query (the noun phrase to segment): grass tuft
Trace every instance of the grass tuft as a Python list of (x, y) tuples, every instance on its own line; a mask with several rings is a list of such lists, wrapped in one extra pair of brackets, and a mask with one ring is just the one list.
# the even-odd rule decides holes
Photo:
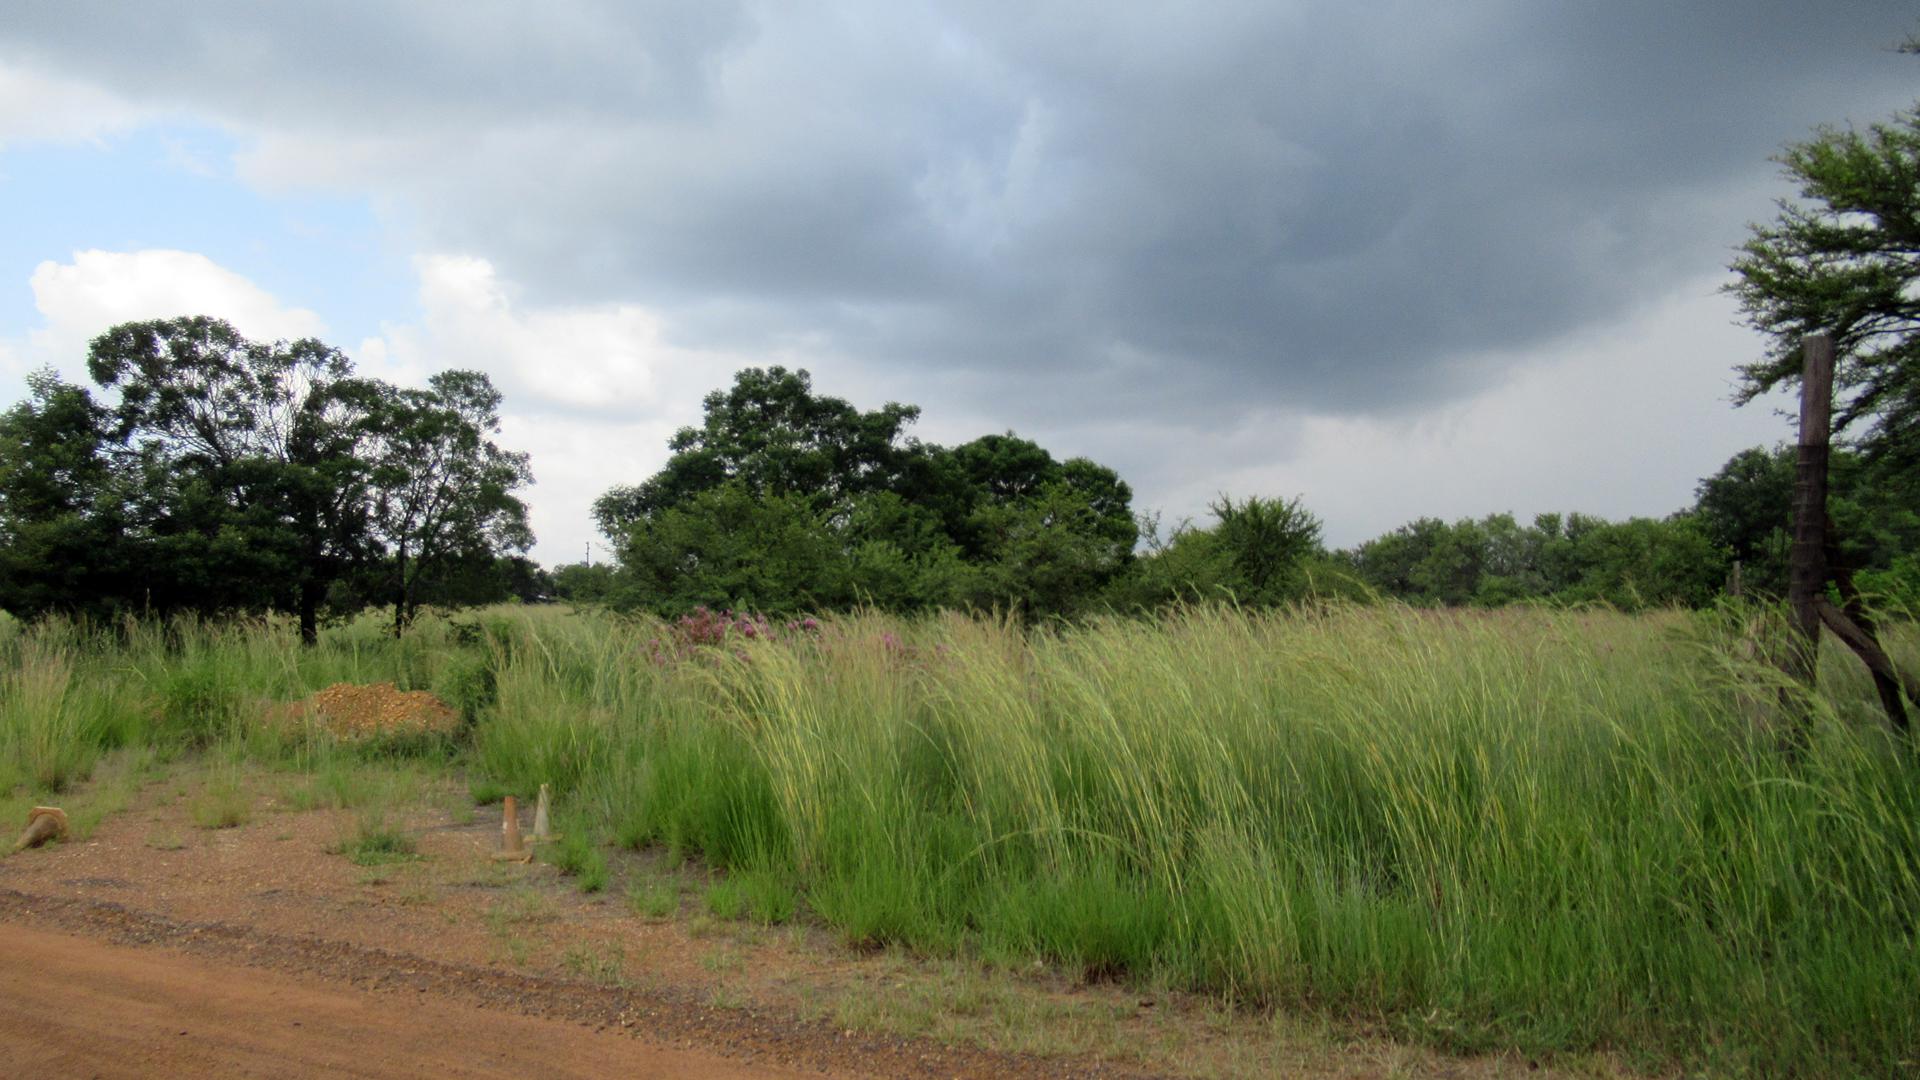
[(350, 861), (361, 866), (376, 866), (418, 859), (417, 845), (412, 837), (397, 827), (389, 824), (383, 814), (362, 815), (353, 833), (343, 839), (332, 849), (333, 853), (345, 855)]

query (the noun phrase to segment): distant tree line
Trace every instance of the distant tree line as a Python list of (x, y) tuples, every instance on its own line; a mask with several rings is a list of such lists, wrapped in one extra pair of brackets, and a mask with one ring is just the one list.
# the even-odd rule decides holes
[[(1581, 514), (1542, 514), (1523, 527), (1506, 513), (1450, 524), (1434, 519), (1421, 519), (1341, 555), (1362, 581), (1385, 595), (1423, 604), (1492, 605), (1527, 600), (1596, 601), (1627, 609), (1672, 605), (1697, 606), (1711, 602), (1736, 582), (1745, 594), (1778, 598), (1786, 592), (1794, 459), (1791, 447), (1743, 450), (1698, 485), (1695, 505), (1662, 519), (1636, 518), (1617, 523)], [(1832, 556), (1852, 569), (1866, 590), (1883, 600), (1914, 608), (1920, 600), (1920, 484), (1911, 473), (1875, 467), (1861, 454), (1844, 450), (1834, 454), (1830, 506), (1840, 539)]]
[[(870, 606), (892, 611), (1001, 610), (1036, 618), (1144, 610), (1199, 599), (1266, 607), (1326, 595), (1448, 606), (1597, 601), (1628, 609), (1711, 603), (1734, 579), (1757, 596), (1784, 592), (1793, 462), (1789, 448), (1743, 450), (1698, 486), (1696, 504), (1666, 518), (1612, 522), (1582, 514), (1416, 521), (1346, 551), (1326, 548), (1319, 519), (1297, 499), (1219, 497), (1204, 523), (1136, 515), (1129, 486), (1111, 469), (1084, 458), (1063, 459), (1010, 432), (946, 448), (908, 436), (919, 409), (894, 403), (869, 412), (814, 391), (806, 371), (749, 369), (706, 398), (703, 422), (675, 433), (665, 467), (640, 483), (608, 490), (593, 510), (618, 559), (544, 570), (523, 556), (532, 539), (517, 491), (530, 481), (526, 457), (495, 445), (501, 397), (482, 374), (450, 370), (413, 389), (357, 376), (343, 354), (316, 341), (253, 343), (216, 319), (188, 318), (116, 326), (91, 343), (88, 388), (37, 372), (26, 399), (0, 415), (0, 608), (20, 615), (290, 611), (310, 638), (323, 617), (384, 604), (398, 630), (425, 604), (452, 606), (548, 597), (677, 616), (702, 606), (782, 615)], [(1873, 595), (1920, 606), (1920, 475), (1893, 458), (1840, 449), (1833, 458), (1834, 555)]]
[(501, 396), (481, 372), (449, 371), (433, 376), (425, 388), (405, 388), (358, 376), (343, 353), (316, 340), (252, 343), (217, 318), (187, 317), (117, 325), (91, 342), (87, 367), (95, 388), (74, 385), (44, 370), (29, 377), (29, 397), (0, 415), (0, 607), (19, 615), (282, 611), (296, 614), (304, 637), (312, 641), (323, 613), (390, 605), (397, 632), (425, 602), (496, 600), (518, 586), (538, 587), (536, 566), (512, 556), (532, 543), (524, 505), (514, 493), (530, 481), (526, 457), (495, 445)]
[[(706, 397), (704, 423), (675, 434), (666, 467), (640, 484), (613, 488), (595, 504), (598, 521), (619, 554), (618, 566), (558, 568), (552, 578), (560, 597), (674, 615), (702, 606), (785, 614), (869, 605), (898, 612), (953, 608), (1016, 610), (1031, 618), (1146, 609), (1178, 601), (1215, 599), (1262, 607), (1318, 595), (1395, 599), (1423, 605), (1496, 605), (1522, 601), (1599, 602), (1627, 609), (1709, 603), (1727, 588), (1738, 560), (1743, 589), (1761, 595), (1783, 592), (1793, 463), (1786, 449), (1744, 451), (1699, 485), (1697, 504), (1666, 518), (1613, 522), (1582, 514), (1542, 514), (1525, 526), (1506, 513), (1452, 523), (1424, 518), (1346, 551), (1325, 548), (1321, 523), (1299, 500), (1220, 497), (1206, 523), (1172, 526), (1133, 512), (1129, 487), (1112, 470), (1086, 459), (1057, 460), (1045, 448), (1011, 434), (986, 436), (953, 448), (918, 442), (904, 433), (919, 409), (892, 403), (870, 413), (813, 392), (807, 372), (772, 368), (741, 371), (732, 387)], [(1919, 596), (1920, 489), (1905, 472), (1876, 469), (1858, 453), (1835, 456), (1834, 503), (1850, 564), (1883, 595)]]

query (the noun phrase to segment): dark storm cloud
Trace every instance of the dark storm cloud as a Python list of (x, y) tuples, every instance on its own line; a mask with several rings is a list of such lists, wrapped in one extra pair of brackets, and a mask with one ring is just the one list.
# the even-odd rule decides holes
[(24, 4), (0, 28), (0, 56), (93, 78), (124, 94), (214, 113), (259, 137), (256, 167), (278, 183), (303, 174), (393, 197), (425, 247), (475, 251), (543, 301), (634, 299), (661, 308), (682, 343), (752, 349), (799, 340), (867, 367), (921, 370), (979, 398), (1006, 393), (1009, 419), (1150, 403), (1168, 417), (1268, 407), (1377, 412), (1458, 396), (1496, 375), (1461, 358), (1544, 343), (1721, 265), (1753, 216), (1770, 154), (1820, 120), (1876, 120), (1920, 85), (1920, 61), (1887, 50), (1914, 25), (1903, 3), (1374, 4), (846, 4), (339, 4), (261, 12), (249, 4)]

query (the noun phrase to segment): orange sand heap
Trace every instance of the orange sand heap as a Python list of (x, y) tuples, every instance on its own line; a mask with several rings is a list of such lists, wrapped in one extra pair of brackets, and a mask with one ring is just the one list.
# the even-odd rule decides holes
[(387, 736), (408, 736), (452, 733), (460, 723), (458, 713), (427, 691), (400, 691), (391, 683), (364, 685), (339, 683), (319, 691), (293, 707), (293, 711), (308, 718), (340, 739), (359, 740)]

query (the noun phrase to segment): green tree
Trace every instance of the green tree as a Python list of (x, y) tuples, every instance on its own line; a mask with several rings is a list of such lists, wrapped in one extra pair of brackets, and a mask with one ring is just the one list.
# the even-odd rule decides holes
[(128, 479), (107, 454), (109, 416), (85, 389), (61, 381), (49, 370), (28, 375), (29, 398), (0, 415), (0, 608), (24, 616), (60, 611), (106, 615), (135, 591), (138, 577), (128, 536)]
[[(1327, 559), (1320, 543), (1321, 523), (1298, 499), (1284, 500), (1253, 497), (1238, 501), (1224, 494), (1211, 506), (1215, 524), (1203, 529), (1183, 520), (1162, 538), (1157, 517), (1143, 517), (1138, 527), (1147, 551), (1107, 592), (1108, 603), (1124, 610), (1182, 601), (1230, 599), (1245, 605), (1262, 606), (1291, 602), (1307, 595), (1309, 587), (1326, 587), (1353, 576), (1352, 567)], [(1309, 576), (1317, 571), (1325, 581), (1309, 582)]]
[(610, 564), (604, 562), (595, 564), (573, 563), (557, 566), (551, 572), (552, 598), (574, 604), (596, 604), (605, 602), (616, 587), (615, 568)]
[(372, 536), (385, 555), (396, 636), (410, 622), (433, 581), (446, 578), (455, 564), (476, 561), (489, 568), (496, 556), (525, 550), (533, 542), (524, 504), (513, 492), (532, 481), (526, 454), (503, 450), (490, 437), (498, 432), (501, 395), (482, 372), (456, 370), (433, 375), (426, 389), (402, 389), (381, 385), (369, 387), (362, 426), (372, 491), (369, 520)]
[(1272, 604), (1297, 598), (1304, 592), (1303, 561), (1320, 550), (1321, 521), (1305, 508), (1300, 498), (1285, 500), (1251, 497), (1237, 503), (1225, 494), (1210, 507), (1217, 520), (1217, 546), (1234, 574), (1230, 587), (1242, 601), (1257, 604)]
[(648, 515), (632, 524), (618, 548), (623, 571), (614, 595), (615, 603), (674, 615), (699, 607), (748, 610), (779, 615), (842, 606), (848, 602), (842, 545), (827, 520), (807, 496), (791, 494), (765, 495), (735, 480), (696, 495), (684, 503)]
[(315, 640), (318, 608), (331, 584), (365, 553), (367, 470), (356, 454), (365, 395), (344, 354), (314, 339), (266, 344), (247, 341), (225, 322), (205, 316), (119, 324), (91, 342), (88, 367), (95, 382), (117, 394), (110, 416), (125, 467), (142, 471), (152, 553), (167, 584), (183, 587), (168, 601), (201, 607), (277, 607), (298, 612), (303, 639)]
[[(731, 389), (706, 395), (704, 424), (675, 434), (666, 466), (640, 484), (614, 488), (595, 503), (596, 519), (622, 554), (622, 572), (632, 576), (615, 598), (672, 612), (695, 604), (756, 607), (773, 612), (869, 602), (895, 611), (961, 605), (1014, 607), (1034, 616), (1079, 608), (1130, 562), (1137, 534), (1130, 507), (1131, 490), (1114, 471), (1082, 457), (1061, 462), (1038, 444), (1013, 434), (989, 435), (950, 449), (909, 439), (904, 432), (920, 410), (893, 402), (867, 413), (837, 398), (814, 396), (807, 372), (775, 368), (740, 371)], [(806, 581), (776, 572), (781, 558), (758, 570), (740, 561), (760, 546), (749, 538), (730, 538), (690, 519), (703, 514), (781, 531), (799, 545), (817, 577)], [(756, 498), (769, 502), (762, 522), (746, 503)]]
[(1809, 140), (1789, 146), (1780, 160), (1788, 177), (1799, 186), (1799, 201), (1782, 201), (1775, 221), (1755, 225), (1732, 266), (1736, 279), (1726, 288), (1738, 298), (1747, 321), (1772, 340), (1765, 358), (1743, 367), (1742, 401), (1800, 379), (1802, 338), (1817, 331), (1833, 334), (1837, 350), (1835, 432), (1859, 431), (1859, 441), (1873, 458), (1892, 458), (1903, 468), (1920, 461), (1920, 278), (1920, 110), (1909, 110), (1864, 130), (1822, 128)]
[(640, 485), (615, 487), (596, 501), (594, 513), (603, 532), (615, 539), (631, 524), (731, 482), (754, 494), (820, 496), (837, 505), (861, 493), (891, 488), (915, 445), (903, 433), (920, 413), (915, 407), (889, 403), (876, 411), (861, 412), (843, 399), (813, 394), (809, 372), (777, 367), (739, 371), (731, 388), (706, 395), (702, 426), (682, 428), (668, 442), (672, 455), (660, 471)]
[(1583, 532), (1576, 543), (1575, 560), (1580, 569), (1579, 580), (1560, 594), (1565, 600), (1600, 601), (1625, 610), (1640, 610), (1653, 607), (1706, 605), (1718, 594), (1726, 575), (1727, 553), (1710, 539), (1694, 514), (1680, 513), (1665, 519), (1635, 518), (1623, 522), (1602, 524)]
[(1713, 476), (1702, 479), (1697, 487), (1694, 512), (1705, 535), (1740, 562), (1743, 587), (1760, 594), (1784, 595), (1788, 570), (1787, 557), (1795, 466), (1793, 449), (1784, 446), (1769, 450), (1757, 446), (1734, 454)]

